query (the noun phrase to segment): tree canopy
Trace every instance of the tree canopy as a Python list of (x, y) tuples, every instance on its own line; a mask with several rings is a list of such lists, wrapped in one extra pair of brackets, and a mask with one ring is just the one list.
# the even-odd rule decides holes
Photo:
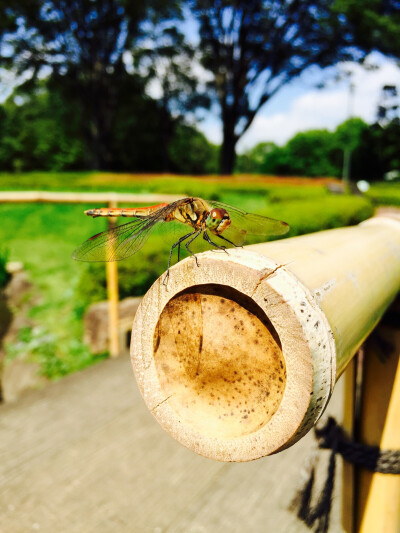
[(322, 67), (334, 64), (341, 60), (361, 57), (362, 53), (351, 47), (352, 41), (344, 17), (338, 17), (333, 10), (333, 0), (239, 0), (232, 2), (221, 0), (191, 0), (192, 9), (200, 24), (200, 44), (203, 66), (214, 74), (210, 87), (220, 107), (223, 127), (223, 142), (221, 152), (221, 172), (230, 174), (234, 164), (236, 143), (251, 125), (256, 115), (264, 104), (287, 83), (313, 64)]
[(41, 0), (15, 0), (10, 7), (0, 7), (5, 16), (3, 27), (0, 66), (13, 69), (16, 75), (24, 74), (25, 80), (18, 89), (32, 95), (40, 76), (46, 76), (49, 80), (48, 88), (62, 93), (65, 100), (74, 101), (76, 111), (82, 118), (82, 130), (87, 146), (87, 166), (94, 169), (109, 168), (111, 163), (112, 126), (117, 106), (126, 78), (130, 77), (125, 65), (124, 54), (132, 50), (138, 39), (143, 38), (142, 24), (147, 20), (166, 20), (180, 17), (180, 3), (163, 0), (143, 0), (132, 2), (124, 0), (50, 0), (45, 2)]
[[(361, 60), (369, 51), (377, 49), (393, 57), (400, 57), (400, 6), (397, 0), (289, 0), (191, 0), (187, 2), (160, 0), (16, 0), (11, 3), (0, 0), (0, 66), (19, 76), (19, 86), (14, 90), (20, 100), (7, 102), (0, 111), (1, 133), (0, 159), (10, 168), (35, 166), (61, 168), (122, 169), (176, 170), (184, 163), (200, 172), (207, 167), (207, 156), (215, 167), (215, 149), (195, 128), (199, 109), (209, 107), (221, 116), (223, 140), (220, 152), (220, 172), (228, 174), (234, 170), (236, 143), (251, 125), (258, 112), (282, 87), (311, 66), (326, 67), (348, 59)], [(274, 168), (295, 168), (285, 160), (288, 153), (302, 152), (309, 159), (307, 166), (312, 168), (318, 147), (331, 153), (319, 170), (325, 173), (336, 172), (340, 134), (345, 139), (348, 132), (337, 133), (333, 146), (328, 132), (301, 134), (293, 140), (285, 155), (276, 147), (267, 144), (257, 148), (247, 162), (248, 168), (263, 168), (277, 158)], [(379, 126), (386, 132), (393, 115), (397, 113), (397, 103), (383, 102)], [(198, 32), (199, 41), (188, 37), (181, 27), (182, 17), (189, 8), (193, 33)], [(191, 147), (193, 160), (189, 163), (188, 154), (178, 154), (177, 146)], [(17, 132), (14, 124), (20, 124), (26, 133)], [(48, 153), (48, 160), (40, 162), (40, 154)], [(296, 172), (304, 172), (299, 162)], [(22, 155), (28, 149), (29, 157)]]
[(353, 180), (365, 179), (373, 181), (383, 179), (386, 172), (400, 169), (400, 160), (398, 148), (400, 141), (400, 122), (391, 122), (384, 126), (377, 123), (370, 126), (358, 118), (351, 118), (338, 126), (334, 132), (326, 130), (312, 130), (298, 133), (283, 146), (277, 146), (272, 143), (261, 143), (249, 151), (238, 157), (236, 168), (237, 172), (251, 172), (263, 174), (310, 176), (322, 176), (341, 177), (345, 150), (350, 150), (352, 154), (351, 161), (351, 176)]
[(334, 9), (338, 14), (346, 17), (348, 28), (355, 46), (369, 52), (373, 50), (377, 50), (386, 55), (391, 57), (400, 58), (400, 4), (398, 0), (364, 0), (361, 2), (357, 0), (335, 0)]

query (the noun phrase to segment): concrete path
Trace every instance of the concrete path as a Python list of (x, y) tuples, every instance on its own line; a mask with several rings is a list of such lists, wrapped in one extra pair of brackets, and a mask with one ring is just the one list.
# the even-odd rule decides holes
[[(309, 530), (287, 509), (296, 491), (304, 482), (304, 469), (315, 447), (311, 433), (293, 447), (274, 456), (243, 464), (220, 463), (199, 456), (181, 446), (162, 430), (145, 406), (136, 385), (129, 359), (122, 357), (103, 362), (26, 396), (16, 403), (0, 407), (0, 533), (27, 533), (33, 531), (48, 533), (162, 533), (212, 533), (239, 532), (304, 533)], [(340, 533), (340, 476), (337, 476), (330, 532)], [(340, 417), (342, 388), (339, 383), (328, 411)], [(320, 452), (319, 477), (323, 479), (328, 452)]]

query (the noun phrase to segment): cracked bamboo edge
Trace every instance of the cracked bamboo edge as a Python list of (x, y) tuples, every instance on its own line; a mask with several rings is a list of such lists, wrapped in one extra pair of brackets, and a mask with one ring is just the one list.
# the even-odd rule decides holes
[(132, 331), (131, 358), (139, 388), (149, 409), (163, 428), (182, 444), (199, 454), (221, 461), (248, 461), (277, 452), (293, 444), (313, 426), (321, 415), (333, 390), (336, 373), (336, 356), (334, 338), (329, 324), (314, 295), (287, 267), (257, 253), (245, 249), (222, 252), (208, 252), (198, 255), (199, 267), (191, 257), (181, 262), (171, 269), (167, 287), (162, 284), (163, 277), (156, 281), (144, 298), (136, 314)]

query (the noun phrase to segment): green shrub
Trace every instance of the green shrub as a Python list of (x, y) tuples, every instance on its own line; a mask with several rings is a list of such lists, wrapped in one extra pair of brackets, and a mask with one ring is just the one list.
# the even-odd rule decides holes
[[(119, 298), (122, 299), (131, 296), (140, 296), (146, 293), (153, 283), (165, 269), (168, 261), (168, 253), (166, 249), (158, 251), (150, 246), (146, 251), (140, 252), (132, 258), (118, 263), (118, 274)], [(77, 302), (75, 310), (79, 318), (82, 316), (89, 304), (99, 301), (105, 300), (107, 296), (105, 263), (89, 263), (87, 268), (83, 272), (77, 286)]]
[(6, 265), (8, 261), (9, 256), (9, 252), (8, 249), (0, 249), (0, 288), (6, 286), (10, 278), (10, 274), (8, 273), (6, 269)]
[(309, 233), (326, 229), (331, 229), (356, 224), (372, 216), (374, 210), (370, 201), (366, 198), (348, 195), (329, 196), (313, 200), (309, 200), (290, 202), (283, 204), (275, 204), (269, 211), (269, 216), (285, 220), (291, 227), (288, 237)]
[(385, 205), (400, 206), (400, 185), (397, 183), (383, 183), (372, 185), (366, 194), (375, 204), (380, 205)]

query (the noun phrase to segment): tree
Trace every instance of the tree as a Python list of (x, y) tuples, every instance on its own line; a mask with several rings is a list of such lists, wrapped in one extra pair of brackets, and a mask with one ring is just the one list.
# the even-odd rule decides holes
[(381, 88), (381, 93), (377, 111), (377, 119), (380, 125), (384, 126), (394, 121), (400, 122), (399, 112), (400, 108), (400, 98), (399, 92), (396, 86), (392, 85), (386, 85)]
[(361, 118), (350, 118), (337, 127), (335, 134), (336, 143), (340, 151), (343, 155), (342, 178), (345, 182), (351, 181), (351, 179), (356, 177), (353, 172), (354, 168), (353, 160), (357, 155), (357, 150), (360, 146), (362, 137), (365, 131), (369, 127)]
[(298, 133), (287, 143), (286, 150), (290, 157), (289, 159), (291, 163), (290, 173), (306, 176), (337, 176), (341, 161), (341, 154), (337, 146), (335, 135), (327, 130), (310, 130), (310, 131)]
[[(81, 114), (76, 112), (78, 102), (66, 100), (55, 90), (48, 91), (43, 81), (41, 85), (26, 101), (10, 98), (0, 107), (0, 169), (12, 171), (46, 170), (50, 171), (79, 170), (84, 166), (86, 149), (81, 126)], [(119, 96), (112, 122), (109, 149), (112, 156), (109, 162), (109, 169), (118, 171), (155, 172), (163, 172), (162, 117), (157, 101), (143, 94), (143, 85), (134, 75), (125, 78), (118, 88)], [(169, 142), (168, 151), (168, 160), (171, 170), (179, 173), (204, 174), (217, 172), (217, 147), (209, 143), (205, 136), (192, 127), (182, 124), (178, 124)]]
[(124, 53), (131, 49), (135, 40), (140, 34), (140, 24), (149, 16), (156, 20), (162, 17), (176, 16), (179, 11), (178, 4), (164, 0), (144, 0), (132, 2), (125, 0), (31, 0), (16, 0), (8, 7), (2, 2), (0, 6), (0, 13), (5, 16), (0, 27), (2, 32), (0, 66), (11, 68), (18, 74), (25, 74), (24, 90), (30, 95), (33, 85), (39, 77), (45, 75), (51, 78), (50, 88), (62, 91), (64, 98), (77, 102), (76, 112), (81, 115), (88, 149), (87, 165), (91, 168), (107, 168), (111, 159), (110, 144), (111, 126), (118, 99), (118, 89), (122, 80), (128, 75), (124, 61)]
[(276, 144), (272, 142), (264, 142), (258, 144), (251, 149), (240, 155), (236, 159), (236, 163), (235, 170), (240, 173), (268, 173), (265, 167), (265, 163), (271, 154), (273, 152), (278, 148)]
[(220, 107), (223, 127), (223, 140), (220, 159), (221, 173), (230, 174), (234, 166), (235, 156), (235, 146), (240, 137), (247, 131), (261, 107), (284, 85), (312, 65), (327, 66), (342, 60), (363, 56), (350, 47), (351, 41), (344, 18), (331, 11), (334, 0), (238, 0), (231, 2), (224, 0), (191, 0), (192, 9), (200, 25), (202, 64), (214, 75), (210, 87)]
[(185, 122), (187, 125), (195, 123), (196, 113), (200, 108), (208, 108), (210, 104), (210, 99), (205, 91), (205, 86), (199, 82), (198, 76), (194, 73), (195, 49), (188, 44), (183, 34), (174, 23), (162, 23), (152, 24), (146, 24), (146, 31), (143, 42), (133, 53), (135, 68), (145, 82), (147, 88), (151, 87), (153, 95), (157, 100), (161, 116), (160, 128), (162, 147), (162, 170), (168, 172), (170, 159), (169, 154), (170, 143), (178, 126)]
[(180, 123), (175, 130), (174, 135), (169, 144), (168, 156), (171, 163), (172, 171), (183, 174), (216, 174), (218, 171), (218, 148), (209, 142), (203, 134), (192, 127)]
[[(379, 152), (383, 153), (379, 140), (380, 136), (375, 130), (372, 135), (371, 128), (364, 121), (358, 118), (353, 118), (344, 122), (333, 132), (326, 130), (311, 130), (304, 132), (299, 132), (282, 147), (269, 143), (261, 143), (242, 156), (238, 156), (238, 165), (242, 165), (241, 171), (255, 172), (265, 174), (312, 176), (333, 176), (338, 178), (341, 174), (344, 148), (349, 148), (353, 154), (352, 161), (352, 175), (361, 179), (369, 166), (375, 178), (379, 175)], [(364, 160), (368, 160), (368, 164), (364, 165)]]
[(49, 92), (43, 87), (33, 93), (30, 99), (21, 105), (16, 104), (11, 98), (0, 107), (0, 167), (4, 170), (16, 171), (39, 170), (54, 170), (58, 171), (83, 168), (85, 154), (84, 141), (81, 135), (79, 115), (75, 113), (74, 105), (66, 105), (57, 91)]

